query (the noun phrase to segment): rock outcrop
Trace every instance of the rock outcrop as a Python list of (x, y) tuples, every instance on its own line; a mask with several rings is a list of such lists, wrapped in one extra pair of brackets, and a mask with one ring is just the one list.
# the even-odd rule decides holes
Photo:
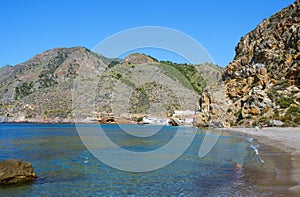
[(229, 106), (227, 102), (223, 102), (226, 101), (226, 96), (225, 92), (226, 86), (224, 83), (219, 83), (217, 84), (211, 85), (204, 89), (202, 95), (200, 99), (200, 105), (201, 113), (197, 115), (194, 119), (194, 125), (199, 127), (216, 126), (224, 123), (224, 119), (226, 114), (226, 112)]
[(157, 60), (151, 57), (144, 54), (134, 53), (133, 54), (129, 54), (129, 55), (125, 57), (124, 62), (132, 64), (137, 64), (150, 63), (157, 62)]
[(16, 160), (7, 160), (0, 162), (0, 185), (20, 184), (34, 181), (37, 177), (35, 173), (34, 172), (32, 165), (28, 162), (24, 162)]
[[(201, 112), (195, 120), (195, 125), (204, 125), (210, 122), (221, 122), (223, 126), (233, 126), (238, 125), (242, 126), (265, 125), (270, 125), (270, 120), (279, 120), (284, 122), (283, 126), (295, 126), (300, 124), (300, 38), (300, 1), (298, 0), (291, 5), (265, 20), (252, 31), (242, 38), (236, 47), (236, 55), (233, 61), (227, 66), (223, 75), (223, 82), (216, 86), (207, 87), (202, 95), (201, 104)], [(212, 96), (214, 91), (224, 88), (224, 95)]]

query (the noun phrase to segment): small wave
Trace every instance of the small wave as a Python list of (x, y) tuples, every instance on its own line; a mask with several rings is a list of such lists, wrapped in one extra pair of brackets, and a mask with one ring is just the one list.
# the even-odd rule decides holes
[(259, 155), (259, 150), (258, 152), (259, 144), (255, 146), (251, 144), (250, 143), (250, 147), (253, 152), (253, 153), (255, 157), (259, 163), (264, 163), (264, 159), (263, 161), (262, 159)]
[(251, 142), (255, 139), (251, 137), (246, 138), (247, 140), (247, 141)]

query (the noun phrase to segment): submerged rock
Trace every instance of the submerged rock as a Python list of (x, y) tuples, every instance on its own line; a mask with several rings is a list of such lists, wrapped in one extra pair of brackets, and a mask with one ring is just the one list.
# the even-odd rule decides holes
[(29, 162), (24, 162), (12, 159), (13, 160), (7, 160), (0, 162), (0, 185), (19, 184), (23, 183), (27, 183), (35, 180), (37, 177), (32, 166)]

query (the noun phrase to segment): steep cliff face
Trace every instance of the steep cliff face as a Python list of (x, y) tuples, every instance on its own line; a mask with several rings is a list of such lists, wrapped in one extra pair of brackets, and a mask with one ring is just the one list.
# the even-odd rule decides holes
[[(265, 20), (252, 31), (242, 38), (236, 47), (236, 55), (233, 61), (227, 66), (223, 75), (223, 83), (216, 86), (207, 87), (202, 96), (201, 103), (202, 111), (195, 120), (195, 124), (200, 126), (212, 122), (218, 122), (225, 126), (229, 126), (240, 125), (244, 126), (263, 125), (269, 125), (275, 123), (269, 120), (281, 120), (275, 122), (284, 125), (296, 125), (300, 123), (300, 37), (300, 1), (298, 0), (291, 5)], [(222, 96), (218, 98), (214, 96), (214, 92), (224, 92), (225, 97)]]

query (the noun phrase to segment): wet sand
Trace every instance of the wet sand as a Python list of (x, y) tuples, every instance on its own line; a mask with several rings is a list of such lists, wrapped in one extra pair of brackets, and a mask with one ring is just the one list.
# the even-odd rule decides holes
[[(233, 132), (237, 132), (241, 134), (245, 134), (246, 136), (253, 137), (261, 143), (271, 146), (289, 154), (291, 159), (292, 165), (292, 169), (289, 169), (290, 171), (291, 180), (295, 182), (295, 185), (290, 187), (289, 190), (296, 196), (300, 194), (300, 128), (287, 128), (269, 127), (267, 128), (258, 129), (252, 128), (231, 128), (221, 129), (224, 131)], [(281, 160), (277, 162), (282, 162)]]

